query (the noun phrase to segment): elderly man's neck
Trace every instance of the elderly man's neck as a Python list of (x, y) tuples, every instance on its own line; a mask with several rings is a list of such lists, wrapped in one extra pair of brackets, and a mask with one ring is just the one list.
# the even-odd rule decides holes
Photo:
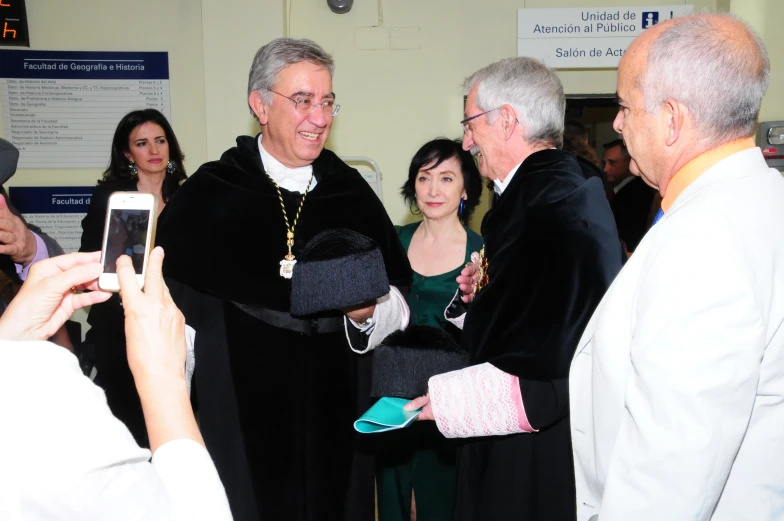
[(529, 156), (538, 151), (554, 148), (553, 143), (545, 143), (539, 142), (535, 143), (523, 141), (508, 149), (508, 153), (504, 156), (500, 162), (496, 179), (500, 182), (503, 182), (513, 170), (517, 166), (523, 163)]
[(673, 177), (681, 170), (692, 161), (698, 157), (710, 151), (734, 142), (737, 138), (732, 138), (719, 143), (700, 140), (696, 141), (692, 140), (691, 143), (681, 147), (673, 153), (671, 160), (667, 162), (668, 166), (660, 179), (658, 189), (662, 196), (666, 195), (666, 189)]

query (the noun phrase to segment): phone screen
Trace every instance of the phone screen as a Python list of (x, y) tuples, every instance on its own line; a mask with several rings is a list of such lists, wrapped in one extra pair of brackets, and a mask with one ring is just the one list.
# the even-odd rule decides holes
[(112, 209), (110, 212), (106, 247), (104, 261), (104, 273), (116, 273), (116, 260), (123, 254), (130, 256), (137, 275), (141, 275), (143, 271), (150, 215), (150, 210), (138, 209)]

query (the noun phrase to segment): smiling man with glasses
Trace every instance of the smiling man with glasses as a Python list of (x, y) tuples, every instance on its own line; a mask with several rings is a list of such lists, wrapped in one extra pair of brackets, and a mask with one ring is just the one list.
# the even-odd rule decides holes
[[(411, 275), (408, 259), (382, 204), (361, 175), (324, 147), (339, 109), (332, 84), (334, 62), (314, 41), (281, 37), (267, 44), (257, 52), (249, 74), (248, 104), (262, 131), (256, 137), (239, 136), (236, 147), (225, 152), (219, 161), (204, 164), (182, 187), (159, 220), (158, 241), (166, 250), (165, 273), (174, 279), (169, 286), (189, 325), (195, 329), (196, 387), (200, 423), (206, 444), (225, 485), (234, 517), (238, 521), (265, 519), (295, 521), (374, 520), (373, 460), (360, 452), (352, 422), (369, 407), (369, 356), (361, 356), (407, 320), (405, 300), (395, 286), (409, 286)], [(350, 310), (333, 310), (314, 316), (293, 316), (290, 312), (291, 277), (304, 246), (320, 232), (337, 227), (355, 231), (375, 241), (381, 251), (391, 289), (389, 294)]]
[[(468, 438), (459, 446), (458, 457), (455, 521), (561, 521), (575, 518), (574, 470), (572, 465), (568, 413), (568, 371), (574, 349), (591, 313), (621, 267), (622, 250), (600, 178), (586, 179), (574, 156), (560, 149), (564, 123), (565, 101), (561, 84), (555, 73), (536, 60), (522, 57), (503, 60), (474, 73), (464, 84), (468, 93), (465, 110), (463, 147), (477, 157), (481, 175), (493, 181), (499, 195), (482, 227), (486, 246), (477, 262), (483, 270), (463, 321), (462, 347), (471, 354), (471, 367), (430, 378), (428, 395), (413, 401), (411, 408), (425, 407), (418, 419), (433, 419), (444, 436)], [(445, 314), (460, 324), (456, 301)]]

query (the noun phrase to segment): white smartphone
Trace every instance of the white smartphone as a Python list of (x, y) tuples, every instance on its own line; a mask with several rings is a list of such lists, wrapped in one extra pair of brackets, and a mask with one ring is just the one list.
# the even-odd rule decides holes
[(100, 288), (105, 291), (118, 292), (120, 288), (116, 270), (116, 261), (123, 254), (131, 257), (139, 285), (143, 288), (149, 253), (153, 247), (157, 215), (157, 200), (154, 194), (134, 192), (115, 192), (109, 198), (102, 247), (101, 260), (104, 270), (98, 281)]

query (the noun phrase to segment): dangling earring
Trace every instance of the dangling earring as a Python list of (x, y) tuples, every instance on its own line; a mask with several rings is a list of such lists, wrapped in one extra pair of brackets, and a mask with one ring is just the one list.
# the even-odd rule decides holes
[(461, 217), (463, 216), (465, 200), (461, 198), (461, 199), (458, 211), (458, 215)]
[(422, 214), (421, 210), (420, 210), (413, 202), (409, 204), (409, 210), (412, 215), (418, 216)]
[(176, 167), (175, 163), (171, 160), (169, 160), (166, 166), (166, 170), (167, 174), (173, 174), (175, 171)]
[(129, 166), (130, 171), (132, 176), (137, 176), (138, 174), (137, 168), (136, 167), (133, 161), (130, 161)]

